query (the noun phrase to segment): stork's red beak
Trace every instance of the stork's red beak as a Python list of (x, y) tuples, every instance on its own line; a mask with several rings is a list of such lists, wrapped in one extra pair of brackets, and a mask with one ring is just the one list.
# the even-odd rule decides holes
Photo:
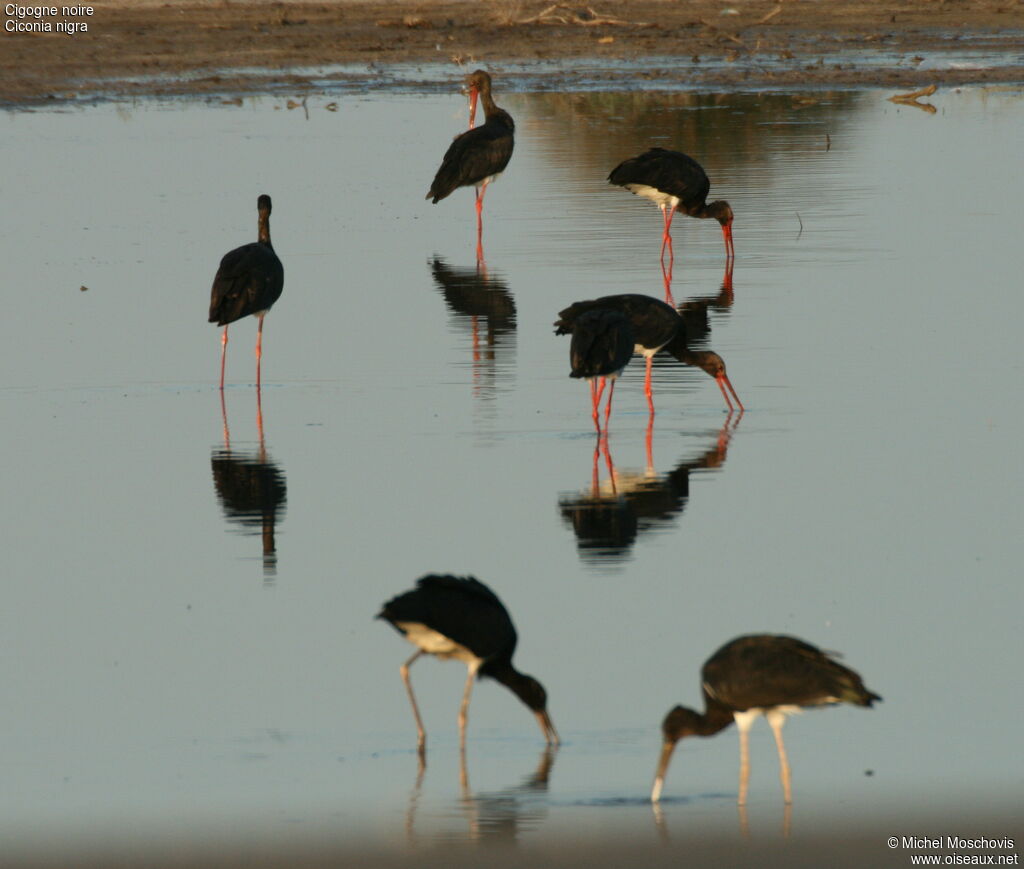
[(727, 259), (732, 259), (735, 255), (732, 234), (732, 224), (731, 222), (722, 226), (723, 234), (726, 250)]
[(745, 409), (730, 381), (727, 375), (722, 371), (716, 378), (716, 379), (730, 411), (734, 410), (725, 386), (728, 386), (728, 390), (732, 393), (740, 410), (744, 411)]
[(471, 87), (469, 93), (470, 106), (469, 115), (469, 128), (473, 128), (475, 125), (475, 119), (478, 96), (478, 91), (476, 87)]
[(543, 734), (548, 745), (559, 746), (560, 742), (557, 732), (547, 712), (543, 710), (535, 711), (535, 715), (541, 728)]
[(651, 795), (651, 801), (655, 803), (659, 802), (663, 788), (665, 776), (677, 741), (666, 739), (663, 745), (658, 764), (654, 783)]

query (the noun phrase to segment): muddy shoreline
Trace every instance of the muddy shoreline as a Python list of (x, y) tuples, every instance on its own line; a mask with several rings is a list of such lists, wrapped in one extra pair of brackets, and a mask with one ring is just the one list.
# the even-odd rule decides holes
[[(6, 13), (1, 55), (0, 103), (16, 106), (75, 99), (212, 93), (233, 94), (284, 88), (299, 94), (326, 87), (313, 70), (347, 65), (341, 78), (362, 89), (390, 86), (378, 70), (396, 65), (430, 64), (435, 74), (447, 67), (454, 79), (460, 66), (542, 63), (545, 86), (573, 88), (579, 81), (571, 62), (586, 61), (586, 81), (619, 90), (662, 79), (671, 85), (729, 88), (871, 86), (911, 89), (927, 85), (1008, 84), (1024, 82), (1024, 1), (1010, 0), (866, 0), (836, 3), (807, 0), (685, 0), (618, 0), (605, 6), (508, 0), (456, 0), (360, 2), (223, 2), (160, 3), (153, 0), (95, 2), (92, 14), (19, 19)], [(28, 23), (38, 28), (49, 23), (51, 32), (9, 32)]]

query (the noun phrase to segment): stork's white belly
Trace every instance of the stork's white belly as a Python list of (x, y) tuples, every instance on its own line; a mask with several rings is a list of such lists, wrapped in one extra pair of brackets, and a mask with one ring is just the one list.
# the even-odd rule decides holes
[(425, 652), (441, 658), (455, 658), (470, 663), (480, 660), (470, 650), (440, 633), (418, 622), (396, 622), (397, 626), (403, 631), (407, 640)]
[(679, 203), (679, 199), (671, 194), (666, 193), (648, 185), (636, 183), (628, 183), (623, 186), (631, 192), (635, 194), (649, 199), (660, 207), (668, 207), (675, 208)]
[(475, 187), (479, 188), (487, 185), (491, 183), (501, 176), (502, 172), (499, 171), (487, 177), (476, 183)]

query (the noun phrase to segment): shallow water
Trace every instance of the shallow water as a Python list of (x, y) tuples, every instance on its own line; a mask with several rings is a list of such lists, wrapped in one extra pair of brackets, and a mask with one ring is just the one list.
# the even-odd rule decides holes
[[(647, 796), (667, 708), (699, 703), (699, 664), (722, 643), (743, 632), (786, 632), (838, 651), (886, 701), (870, 712), (849, 707), (799, 716), (786, 730), (796, 796), (794, 832), (919, 811), (1000, 806), (1019, 792), (1020, 506), (1019, 213), (1024, 102), (1018, 92), (940, 91), (935, 114), (889, 104), (879, 92), (740, 94), (498, 93), (517, 122), (517, 153), (485, 203), (486, 272), (476, 270), (472, 196), (463, 190), (435, 207), (421, 199), (450, 137), (466, 125), (465, 101), (454, 94), (383, 94), (310, 99), (307, 115), (273, 96), (232, 104), (138, 103), (5, 115), (3, 247), (8, 291), (3, 333), (5, 600), (0, 833), (7, 842), (108, 842), (142, 834), (284, 837), (340, 833), (388, 847), (475, 838), (550, 841), (622, 831), (659, 836)], [(747, 412), (727, 415), (715, 384), (699, 370), (658, 358), (652, 428), (635, 360), (617, 387), (607, 456), (596, 451), (585, 386), (568, 378), (568, 340), (551, 334), (556, 312), (573, 300), (626, 291), (664, 296), (658, 211), (603, 181), (617, 161), (658, 143), (696, 155), (737, 215), (730, 292), (717, 224), (677, 218), (671, 289), (700, 344), (721, 354)], [(467, 790), (460, 785), (455, 715), (463, 683), (462, 667), (425, 660), (412, 669), (431, 748), (426, 775), (418, 785), (412, 721), (396, 669), (412, 650), (374, 616), (380, 604), (428, 571), (476, 574), (502, 596), (519, 628), (518, 666), (542, 680), (565, 746), (547, 758), (530, 715), (496, 683), (480, 683), (471, 708)], [(266, 320), (261, 405), (254, 390), (253, 320), (231, 327), (224, 409), (217, 388), (219, 334), (204, 322), (210, 281), (223, 252), (255, 238), (255, 197), (274, 196), (273, 242), (285, 265), (285, 295)], [(669, 773), (660, 829), (736, 829), (736, 734), (682, 744)], [(774, 838), (783, 818), (771, 732), (762, 724), (752, 731), (751, 829)]]

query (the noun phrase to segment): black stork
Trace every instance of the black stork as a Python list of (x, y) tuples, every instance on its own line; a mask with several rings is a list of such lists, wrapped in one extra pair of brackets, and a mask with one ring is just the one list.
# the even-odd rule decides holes
[(792, 802), (790, 770), (781, 732), (786, 718), (802, 708), (842, 703), (868, 707), (882, 698), (867, 689), (856, 672), (838, 663), (831, 655), (802, 640), (790, 636), (761, 634), (738, 637), (724, 645), (705, 662), (701, 671), (705, 708), (703, 715), (683, 706), (673, 707), (662, 723), (664, 741), (651, 796), (651, 801), (657, 803), (661, 796), (665, 774), (678, 739), (693, 735), (712, 736), (736, 721), (740, 736), (740, 775), (738, 805), (745, 806), (749, 779), (748, 733), (755, 719), (763, 714), (774, 732), (780, 763), (780, 774), (787, 806)]
[[(461, 186), (476, 186), (477, 242), (478, 259), (482, 258), (482, 206), (487, 185), (503, 172), (510, 160), (514, 146), (514, 123), (511, 116), (495, 104), (491, 94), (491, 79), (489, 74), (481, 69), (467, 75), (466, 81), (470, 95), (470, 129), (456, 136), (446, 152), (426, 197), (435, 204), (448, 196)], [(473, 128), (478, 97), (482, 104), (485, 115), (485, 124)]]
[(619, 310), (607, 308), (595, 308), (583, 312), (573, 323), (570, 351), (571, 372), (569, 377), (586, 379), (590, 385), (593, 418), (595, 426), (600, 434), (599, 405), (607, 380), (611, 382), (605, 413), (605, 429), (607, 430), (616, 378), (630, 360), (634, 349), (634, 341), (629, 318)]
[(664, 221), (664, 231), (661, 251), (663, 256), (666, 246), (672, 255), (670, 228), (674, 213), (678, 211), (697, 218), (714, 218), (722, 225), (727, 260), (734, 258), (732, 235), (733, 212), (728, 202), (720, 201), (706, 202), (710, 184), (707, 174), (697, 161), (683, 153), (660, 148), (652, 148), (640, 155), (626, 160), (613, 169), (608, 178), (609, 183), (626, 188), (631, 192), (649, 199), (661, 209)]
[(464, 748), (469, 702), (474, 679), (487, 676), (496, 680), (511, 690), (536, 716), (548, 745), (558, 745), (558, 735), (546, 710), (547, 696), (544, 687), (533, 677), (518, 672), (511, 663), (517, 642), (517, 635), (507, 610), (494, 592), (475, 578), (446, 575), (426, 575), (418, 580), (415, 588), (386, 602), (377, 617), (388, 621), (418, 649), (399, 669), (411, 703), (417, 729), (419, 750), (422, 759), (426, 736), (409, 677), (409, 667), (424, 654), (432, 654), (441, 659), (456, 658), (467, 663), (468, 673), (459, 713), (460, 746)]
[(621, 294), (575, 303), (558, 313), (560, 318), (555, 323), (556, 335), (573, 334), (581, 316), (590, 311), (604, 309), (619, 311), (628, 318), (635, 344), (634, 351), (646, 356), (645, 392), (650, 411), (654, 412), (651, 378), (652, 356), (676, 337), (682, 322), (676, 311), (668, 304), (652, 297), (639, 294)]
[(283, 289), (283, 267), (271, 244), (269, 220), (272, 205), (270, 196), (263, 194), (258, 197), (258, 241), (230, 250), (222, 259), (212, 285), (209, 315), (209, 322), (223, 326), (220, 389), (224, 388), (225, 363), (229, 324), (249, 315), (255, 315), (258, 319), (256, 350), (257, 369), (256, 384), (259, 389), (261, 382), (262, 330), (265, 315), (280, 297)]

